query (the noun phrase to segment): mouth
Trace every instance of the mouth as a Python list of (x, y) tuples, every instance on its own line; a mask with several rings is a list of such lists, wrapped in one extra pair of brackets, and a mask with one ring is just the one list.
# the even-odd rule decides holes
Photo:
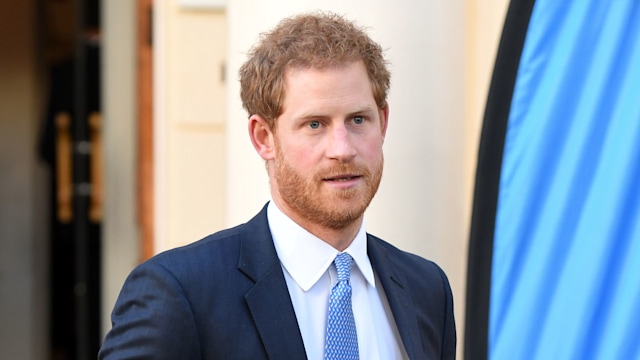
[(344, 174), (344, 175), (331, 176), (331, 177), (324, 178), (325, 181), (338, 182), (346, 182), (360, 178), (361, 178), (361, 175)]

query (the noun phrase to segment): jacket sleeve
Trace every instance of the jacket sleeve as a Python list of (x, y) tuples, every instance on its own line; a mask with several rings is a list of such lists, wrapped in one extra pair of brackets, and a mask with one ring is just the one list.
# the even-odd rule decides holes
[(454, 313), (453, 295), (447, 278), (442, 269), (440, 269), (444, 284), (446, 297), (445, 320), (445, 325), (443, 331), (443, 343), (442, 350), (443, 348), (442, 358), (447, 360), (456, 358), (456, 350), (457, 340)]
[(197, 359), (201, 357), (197, 330), (190, 304), (180, 283), (173, 274), (162, 265), (154, 262), (148, 262), (139, 266), (130, 274), (121, 291), (111, 316), (112, 328), (106, 336), (97, 358), (101, 359)]

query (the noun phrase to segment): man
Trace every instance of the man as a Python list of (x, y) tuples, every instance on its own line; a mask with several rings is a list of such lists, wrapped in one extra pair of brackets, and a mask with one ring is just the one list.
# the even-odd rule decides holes
[(125, 283), (112, 315), (113, 327), (106, 338), (99, 358), (226, 359), (318, 359), (327, 358), (396, 359), (454, 359), (456, 342), (452, 296), (445, 274), (434, 263), (404, 252), (365, 232), (363, 215), (379, 186), (383, 165), (382, 147), (387, 128), (389, 108), (386, 100), (390, 76), (380, 47), (354, 24), (334, 14), (314, 13), (285, 19), (271, 32), (264, 35), (240, 70), (241, 98), (249, 116), (249, 135), (258, 154), (265, 160), (270, 181), (272, 200), (248, 223), (216, 233), (198, 242), (160, 254), (135, 269)]

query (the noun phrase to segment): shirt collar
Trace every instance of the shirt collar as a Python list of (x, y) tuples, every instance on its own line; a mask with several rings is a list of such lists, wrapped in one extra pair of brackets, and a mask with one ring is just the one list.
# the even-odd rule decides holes
[[(278, 256), (284, 268), (304, 291), (308, 291), (322, 276), (332, 263), (339, 251), (321, 239), (310, 233), (292, 220), (278, 208), (272, 200), (268, 205), (267, 214), (270, 229)], [(355, 264), (366, 280), (371, 286), (375, 287), (374, 274), (367, 253), (367, 238), (364, 221), (353, 241), (345, 251), (351, 255)]]

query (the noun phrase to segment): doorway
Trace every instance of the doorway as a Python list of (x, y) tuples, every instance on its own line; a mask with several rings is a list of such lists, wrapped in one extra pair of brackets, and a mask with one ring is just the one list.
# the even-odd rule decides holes
[(100, 343), (100, 267), (101, 231), (100, 146), (101, 96), (100, 73), (101, 41), (99, 0), (39, 0), (40, 46), (46, 62), (43, 67), (48, 90), (44, 95), (44, 108), (38, 146), (39, 156), (49, 167), (49, 253), (49, 343), (51, 359), (95, 359)]

